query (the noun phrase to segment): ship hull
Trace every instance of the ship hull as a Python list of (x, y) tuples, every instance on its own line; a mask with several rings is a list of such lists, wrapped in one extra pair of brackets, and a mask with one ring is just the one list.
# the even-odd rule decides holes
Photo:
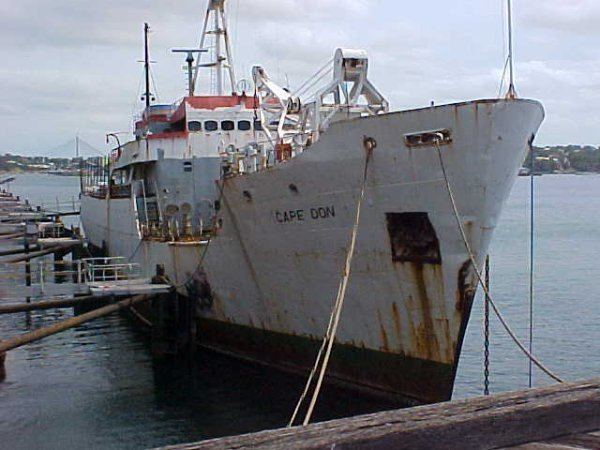
[(203, 246), (140, 241), (131, 199), (103, 200), (86, 197), (82, 202), (82, 217), (85, 230), (94, 246), (105, 246), (112, 255), (131, 256), (150, 271), (159, 262), (184, 294), (199, 298), (199, 336), (203, 345), (241, 357), (299, 372), (310, 370), (327, 326), (343, 268), (366, 161), (364, 137), (372, 137), (377, 143), (367, 169), (366, 191), (347, 293), (328, 374), (331, 380), (413, 403), (426, 403), (447, 400), (451, 396), (459, 355), (476, 288), (474, 272), (457, 227), (435, 145), (408, 146), (404, 136), (428, 130), (447, 130), (452, 138), (439, 147), (466, 233), (477, 260), (481, 266), (502, 209), (526, 151), (543, 118), (543, 110), (537, 102), (489, 100), (400, 112), (336, 123), (311, 147), (291, 160), (264, 171), (225, 179), (219, 216), (223, 224), (205, 252)]

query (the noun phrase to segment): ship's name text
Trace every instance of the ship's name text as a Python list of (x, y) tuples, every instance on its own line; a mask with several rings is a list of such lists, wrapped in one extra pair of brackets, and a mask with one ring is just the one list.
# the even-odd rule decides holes
[(276, 209), (273, 214), (276, 221), (280, 223), (301, 222), (308, 220), (318, 220), (331, 218), (335, 217), (335, 209), (333, 205), (329, 206), (321, 207), (314, 207), (307, 209), (297, 209), (281, 211)]

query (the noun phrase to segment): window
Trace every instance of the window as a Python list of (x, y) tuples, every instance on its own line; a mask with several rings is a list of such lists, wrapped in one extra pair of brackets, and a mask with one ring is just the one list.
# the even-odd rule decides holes
[(204, 127), (205, 131), (209, 132), (218, 130), (218, 123), (215, 121), (211, 121), (213, 120), (204, 122)]
[(221, 130), (224, 131), (230, 131), (235, 129), (235, 125), (233, 121), (227, 120), (221, 122)]
[(261, 131), (263, 130), (262, 126), (262, 122), (261, 124), (260, 120), (255, 120), (254, 123), (254, 129), (257, 131)]
[(191, 132), (195, 132), (202, 131), (202, 126), (201, 122), (197, 121), (191, 121), (189, 122), (188, 123), (188, 130)]
[(238, 130), (243, 131), (247, 131), (251, 129), (251, 125), (250, 121), (244, 120), (238, 122)]
[(184, 172), (192, 172), (192, 162), (188, 161), (185, 161), (183, 162)]

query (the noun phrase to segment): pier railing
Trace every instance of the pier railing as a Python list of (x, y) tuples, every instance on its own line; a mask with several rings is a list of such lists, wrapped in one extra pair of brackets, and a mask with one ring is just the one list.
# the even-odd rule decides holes
[(85, 282), (94, 282), (117, 281), (139, 279), (141, 276), (141, 268), (140, 264), (127, 262), (124, 257), (101, 257), (99, 258), (88, 258), (82, 259), (78, 267), (79, 272), (85, 277)]
[(0, 263), (0, 299), (4, 300), (14, 298), (43, 298), (47, 296), (70, 295), (88, 292), (89, 283), (113, 283), (122, 285), (139, 284), (142, 280), (142, 273), (140, 264), (127, 262), (122, 256), (112, 258), (89, 258), (71, 261), (53, 261), (49, 259), (44, 259), (34, 262), (6, 263)]

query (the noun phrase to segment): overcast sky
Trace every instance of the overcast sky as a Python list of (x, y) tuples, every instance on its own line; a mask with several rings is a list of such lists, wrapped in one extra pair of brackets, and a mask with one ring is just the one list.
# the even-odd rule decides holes
[[(170, 103), (184, 95), (186, 83), (182, 56), (169, 53), (171, 48), (197, 45), (206, 4), (204, 0), (159, 1), (155, 0), (0, 0), (0, 151), (36, 155), (72, 154), (73, 150), (59, 146), (76, 134), (103, 151), (105, 132), (130, 130), (133, 112), (138, 111), (142, 65), (137, 62), (143, 56), (143, 22), (150, 22), (153, 69), (159, 102)], [(370, 54), (370, 77), (395, 110), (456, 101), (497, 96), (505, 57), (505, 0), (228, 0), (237, 78), (249, 78), (252, 65), (261, 64), (283, 84), (287, 78), (293, 89), (331, 57), (336, 47), (366, 48)], [(600, 0), (514, 0), (516, 85), (519, 96), (542, 100), (547, 114), (536, 144), (600, 144), (598, 125), (600, 121)]]

